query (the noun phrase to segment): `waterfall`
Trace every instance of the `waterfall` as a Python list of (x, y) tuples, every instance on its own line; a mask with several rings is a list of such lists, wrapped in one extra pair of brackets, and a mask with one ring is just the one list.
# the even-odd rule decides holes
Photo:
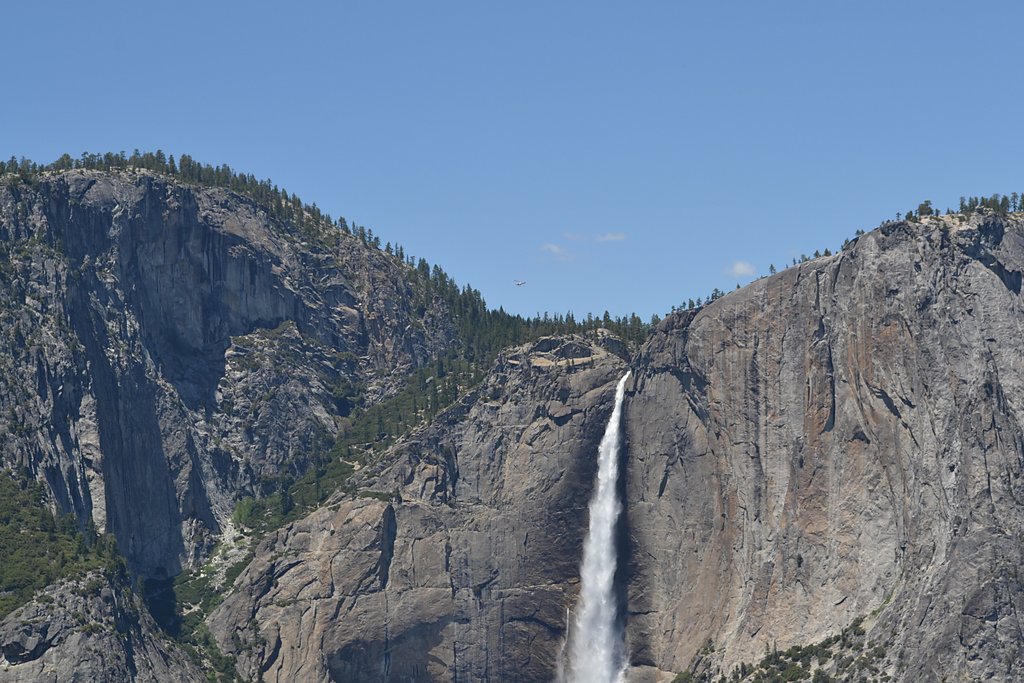
[(589, 505), (590, 520), (588, 534), (584, 543), (580, 593), (575, 620), (570, 635), (568, 678), (569, 683), (617, 683), (623, 680), (625, 666), (624, 637), (617, 618), (617, 601), (614, 588), (616, 565), (615, 528), (622, 507), (617, 490), (621, 411), (628, 373), (619, 380), (616, 390), (614, 408), (599, 447), (597, 485)]

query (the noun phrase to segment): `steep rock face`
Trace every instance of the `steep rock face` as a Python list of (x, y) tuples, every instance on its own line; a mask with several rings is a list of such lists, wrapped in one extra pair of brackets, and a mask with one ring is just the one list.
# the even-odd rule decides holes
[(928, 219), (922, 224), (891, 224), (861, 237), (837, 256), (812, 260), (730, 294), (696, 312), (666, 319), (642, 352), (624, 419), (629, 439), (627, 511), (631, 533), (628, 637), (635, 680), (657, 680), (659, 671), (682, 671), (710, 638), (726, 674), (739, 661), (758, 661), (767, 647), (809, 644), (838, 631), (859, 615), (867, 617), (868, 637), (886, 648), (883, 669), (897, 680), (1019, 680), (1024, 628), (1019, 616), (1024, 599), (1018, 568), (1024, 558), (1024, 431), (1024, 393), (1021, 274), (1024, 269), (1024, 223), (983, 215)]
[(566, 607), (574, 601), (589, 493), (596, 466), (596, 448), (611, 410), (615, 383), (625, 370), (624, 360), (580, 338), (548, 339), (504, 355), (474, 393), (391, 451), (381, 468), (360, 472), (363, 498), (340, 499), (272, 535), (257, 549), (256, 559), (236, 581), (233, 592), (207, 621), (222, 648), (237, 655), (242, 676), (269, 681), (550, 680), (565, 630)]
[(277, 222), (252, 202), (224, 190), (196, 188), (145, 173), (70, 171), (27, 182), (0, 185), (0, 315), (2, 322), (0, 408), (7, 419), (0, 431), (4, 466), (25, 468), (46, 481), (60, 507), (115, 533), (134, 573), (144, 576), (169, 575), (206, 553), (239, 493), (255, 493), (278, 474), (300, 474), (349, 408), (344, 398), (352, 384), (365, 383), (371, 396), (386, 393), (391, 375), (398, 376), (454, 344), (454, 331), (442, 310), (415, 311), (407, 268), (392, 257), (339, 233), (320, 244)]
[(28, 604), (0, 621), (0, 682), (65, 681), (70, 683), (115, 682), (130, 681), (142, 683), (173, 682), (188, 683), (203, 679), (203, 673), (162, 634), (123, 581), (109, 581), (99, 571), (77, 579), (61, 582), (49, 587)]

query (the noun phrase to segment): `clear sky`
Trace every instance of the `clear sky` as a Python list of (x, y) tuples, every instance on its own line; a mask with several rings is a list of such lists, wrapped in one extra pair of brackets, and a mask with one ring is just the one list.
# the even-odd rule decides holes
[(158, 149), (270, 178), (335, 216), (343, 215), (480, 289), (490, 304), (528, 315), (540, 311), (658, 314), (718, 287), (729, 290), (805, 252), (837, 247), (858, 228), (868, 229), (929, 197), (942, 210), (964, 194), (1024, 192), (1024, 6), (1008, 2), (444, 2), (97, 2), (8, 2), (0, 13), (5, 61), (0, 104), (0, 155), (51, 161), (62, 153)]

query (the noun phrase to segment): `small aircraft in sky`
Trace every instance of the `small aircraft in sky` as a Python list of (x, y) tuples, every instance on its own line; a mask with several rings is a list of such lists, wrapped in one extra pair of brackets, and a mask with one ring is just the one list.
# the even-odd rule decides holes
[(515, 280), (514, 283), (517, 286), (522, 286), (526, 284), (526, 281), (524, 280)]

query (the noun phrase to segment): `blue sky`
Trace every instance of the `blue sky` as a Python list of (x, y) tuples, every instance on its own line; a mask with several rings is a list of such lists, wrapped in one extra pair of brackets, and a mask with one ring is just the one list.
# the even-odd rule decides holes
[(1024, 111), (1024, 9), (1015, 3), (889, 2), (576, 3), (392, 2), (271, 3), (243, 2), (98, 3), (10, 3), (4, 9), (4, 100), (0, 105), (0, 153), (49, 161), (66, 152), (160, 149), (268, 177), (331, 213), (357, 221), (481, 290), (490, 304), (528, 315), (543, 310), (652, 315), (717, 288), (730, 289), (802, 254), (839, 246), (844, 238), (931, 198), (937, 207), (955, 206), (961, 194), (1024, 192), (1022, 124)]

